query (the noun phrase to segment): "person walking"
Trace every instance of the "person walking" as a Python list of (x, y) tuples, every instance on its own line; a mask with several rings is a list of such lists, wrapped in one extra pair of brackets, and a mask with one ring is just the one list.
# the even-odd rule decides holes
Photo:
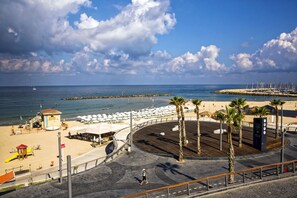
[(146, 176), (146, 169), (143, 169), (142, 172), (142, 180), (140, 184), (141, 186), (143, 183), (147, 184), (148, 182)]

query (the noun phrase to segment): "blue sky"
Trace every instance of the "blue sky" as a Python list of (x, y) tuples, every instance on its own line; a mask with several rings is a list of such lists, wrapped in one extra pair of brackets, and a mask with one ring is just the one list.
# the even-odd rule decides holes
[(100, 0), (96, 1), (86, 0), (19, 1), (2, 0), (0, 8), (0, 86), (15, 85), (78, 85), (133, 84), (229, 84), (264, 82), (284, 82), (297, 83), (297, 1), (291, 0), (220, 0)]

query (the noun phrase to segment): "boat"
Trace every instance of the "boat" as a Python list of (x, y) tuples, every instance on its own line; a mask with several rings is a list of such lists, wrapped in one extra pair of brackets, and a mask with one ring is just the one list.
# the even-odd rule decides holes
[(32, 90), (35, 91), (37, 90), (34, 86)]

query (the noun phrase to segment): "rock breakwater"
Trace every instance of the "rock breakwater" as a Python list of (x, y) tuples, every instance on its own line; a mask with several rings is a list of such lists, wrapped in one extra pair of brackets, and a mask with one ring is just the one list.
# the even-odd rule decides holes
[(140, 94), (138, 95), (127, 95), (111, 96), (87, 96), (73, 97), (69, 97), (61, 99), (63, 100), (81, 100), (98, 99), (105, 99), (122, 98), (139, 98), (156, 97), (173, 96), (170, 94)]

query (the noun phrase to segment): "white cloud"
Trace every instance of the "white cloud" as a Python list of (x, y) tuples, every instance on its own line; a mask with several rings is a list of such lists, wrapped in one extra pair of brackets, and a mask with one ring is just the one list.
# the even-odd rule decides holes
[(297, 71), (297, 28), (292, 31), (293, 32), (287, 33), (282, 33), (278, 38), (270, 40), (263, 45), (263, 47), (258, 50), (253, 54), (240, 53), (236, 55), (232, 55), (231, 58), (235, 63), (234, 67), (238, 70), (244, 69), (242, 70), (257, 71), (265, 71), (269, 72), (278, 71)]
[(81, 14), (80, 18), (80, 22), (79, 23), (77, 22), (75, 23), (79, 29), (87, 29), (96, 28), (99, 24), (99, 22), (90, 16), (89, 18), (86, 13), (82, 13), (84, 14)]
[[(0, 59), (1, 63), (1, 71), (13, 72), (17, 71), (40, 72), (74, 71), (81, 72), (111, 72), (136, 74), (139, 68), (155, 63), (150, 56), (152, 46), (158, 41), (156, 36), (168, 33), (176, 23), (175, 16), (169, 12), (169, 0), (134, 0), (129, 4), (119, 10), (118, 14), (108, 20), (100, 21), (92, 16), (88, 16), (87, 10), (80, 15), (80, 20), (72, 26), (69, 21), (69, 14), (76, 14), (82, 6), (91, 7), (91, 0), (69, 0), (63, 1), (53, 0), (31, 1), (22, 0), (18, 1), (3, 1), (0, 10), (0, 18), (5, 18), (6, 20), (0, 23), (0, 32), (6, 32), (0, 38), (0, 54), (4, 53), (9, 55), (2, 55)], [(69, 54), (69, 58), (58, 63), (50, 62), (51, 56), (61, 52), (65, 52)], [(156, 56), (157, 62), (164, 59)]]
[(60, 62), (56, 64), (49, 60), (32, 59), (20, 58), (12, 58), (6, 59), (2, 58), (1, 60), (0, 58), (0, 71), (3, 72), (13, 72), (11, 73), (18, 72), (39, 73), (57, 73), (65, 71), (69, 71), (69, 67), (68, 69), (66, 65), (64, 65), (64, 61), (60, 61)]
[[(100, 21), (92, 16), (88, 16), (87, 13), (81, 13), (79, 22), (75, 22), (74, 28), (68, 20), (70, 13), (76, 14), (81, 6), (91, 6), (91, 1), (87, 0), (73, 0), (61, 1), (55, 0), (31, 1), (21, 0), (19, 1), (3, 1), (0, 10), (0, 18), (5, 18), (6, 20), (0, 24), (0, 32), (6, 29), (7, 34), (0, 38), (0, 52), (8, 52), (12, 54), (18, 53), (29, 53), (32, 51), (45, 51), (49, 53), (61, 51), (70, 52), (76, 52), (87, 46), (91, 49), (98, 52), (105, 52), (112, 49), (123, 51), (126, 53), (139, 54), (150, 53), (151, 48), (157, 41), (156, 35), (161, 35), (167, 33), (174, 26), (176, 22), (174, 14), (169, 13), (169, 0), (162, 0), (158, 1), (152, 0), (136, 0), (126, 6), (115, 16), (107, 20)], [(16, 45), (15, 38), (11, 38), (10, 34), (18, 35), (19, 40)], [(15, 27), (9, 29), (6, 27)], [(31, 33), (34, 29), (34, 34)]]
[(247, 70), (252, 69), (253, 65), (253, 62), (251, 60), (251, 55), (249, 54), (243, 53), (239, 53), (241, 54), (233, 55), (230, 57), (234, 62), (235, 60), (236, 65), (242, 69)]
[(178, 73), (189, 72), (197, 72), (210, 71), (214, 72), (225, 71), (226, 69), (225, 65), (218, 62), (217, 60), (219, 53), (220, 49), (213, 45), (211, 45), (206, 47), (202, 46), (201, 49), (197, 53), (193, 54), (189, 52), (186, 53), (180, 56), (174, 58), (163, 64), (163, 69), (167, 71), (168, 72)]

